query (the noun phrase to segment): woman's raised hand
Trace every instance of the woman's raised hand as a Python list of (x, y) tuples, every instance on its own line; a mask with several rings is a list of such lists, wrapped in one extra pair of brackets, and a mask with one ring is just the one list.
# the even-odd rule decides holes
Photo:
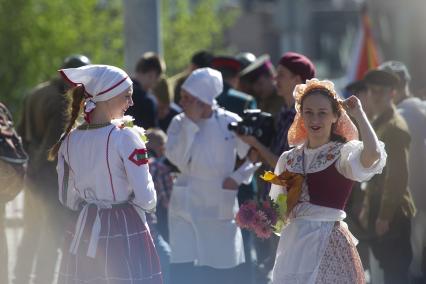
[(349, 115), (356, 119), (363, 115), (363, 109), (361, 103), (361, 102), (357, 97), (352, 95), (353, 96), (351, 96), (343, 101), (342, 104), (345, 109)]

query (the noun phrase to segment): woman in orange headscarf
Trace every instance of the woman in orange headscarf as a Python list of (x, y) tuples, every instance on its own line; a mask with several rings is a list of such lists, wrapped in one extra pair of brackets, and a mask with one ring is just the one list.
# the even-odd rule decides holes
[[(288, 224), (282, 230), (273, 273), (273, 283), (365, 283), (362, 266), (356, 247), (356, 239), (352, 236), (343, 220), (346, 216), (344, 209), (354, 181), (364, 181), (381, 172), (386, 162), (386, 156), (383, 143), (378, 140), (357, 98), (353, 96), (343, 102), (337, 95), (332, 82), (313, 79), (296, 86), (294, 92), (297, 113), (288, 135), (289, 142), (294, 148), (282, 154), (275, 169), (275, 178), (271, 178), (272, 185), (270, 195), (275, 200), (282, 194), (287, 196), (287, 213), (285, 217)], [(355, 119), (359, 127), (363, 141), (358, 140), (358, 132), (347, 113)], [(288, 179), (295, 176), (303, 178), (302, 182), (292, 182)]]

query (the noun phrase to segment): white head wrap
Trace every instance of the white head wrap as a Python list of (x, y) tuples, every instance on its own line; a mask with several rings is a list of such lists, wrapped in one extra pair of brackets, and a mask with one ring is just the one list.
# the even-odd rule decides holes
[(59, 71), (63, 78), (75, 86), (79, 85), (83, 85), (86, 94), (85, 105), (85, 113), (88, 114), (96, 107), (96, 102), (102, 101), (106, 101), (120, 94), (128, 88), (133, 85), (132, 81), (125, 71), (119, 68), (107, 65), (88, 65), (77, 68), (61, 69)]
[(216, 97), (222, 92), (223, 88), (223, 82), (221, 73), (219, 71), (209, 68), (201, 68), (192, 72), (190, 76), (186, 79), (181, 88), (187, 91), (191, 95), (197, 98), (203, 102), (210, 105), (214, 105)]

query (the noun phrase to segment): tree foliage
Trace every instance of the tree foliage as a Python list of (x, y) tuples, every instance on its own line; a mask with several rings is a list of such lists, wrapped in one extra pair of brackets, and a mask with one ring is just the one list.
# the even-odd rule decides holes
[[(1, 56), (0, 73), (1, 101), (6, 103), (16, 115), (21, 101), (30, 88), (41, 82), (56, 76), (56, 70), (60, 68), (65, 57), (72, 54), (85, 54), (95, 63), (110, 64), (118, 66), (122, 66), (124, 62), (123, 33), (123, 4), (121, 0), (0, 0), (0, 48)], [(223, 0), (162, 0), (162, 24), (164, 53), (170, 75), (180, 71), (187, 66), (193, 53), (201, 49), (218, 51), (223, 49), (222, 39), (225, 28), (229, 26), (235, 18), (235, 12), (221, 10), (220, 5)]]
[(23, 96), (33, 86), (56, 75), (56, 70), (60, 68), (64, 58), (71, 54), (84, 54), (90, 57), (92, 62), (110, 64), (121, 66), (123, 62), (123, 37), (122, 4), (120, 0), (109, 1), (85, 0), (0, 0), (0, 47), (1, 55), (0, 74), (1, 100), (7, 103), (12, 110), (16, 111)]
[(199, 50), (208, 50), (218, 52), (224, 51), (224, 47), (223, 36), (226, 29), (233, 23), (238, 13), (232, 9), (225, 9), (221, 6), (222, 0), (204, 0), (200, 1), (180, 0), (162, 0), (162, 23), (164, 54), (169, 74), (174, 74), (184, 69), (188, 64), (192, 55)]

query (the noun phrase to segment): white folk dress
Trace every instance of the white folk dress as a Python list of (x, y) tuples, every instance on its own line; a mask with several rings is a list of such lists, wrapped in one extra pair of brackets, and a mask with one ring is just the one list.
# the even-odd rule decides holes
[[(289, 224), (282, 230), (273, 271), (273, 284), (293, 284), (298, 283), (302, 284), (325, 283), (353, 283), (365, 280), (357, 278), (362, 270), (362, 266), (355, 248), (356, 240), (350, 233), (344, 220), (347, 214), (342, 210), (316, 205), (309, 202), (309, 195), (306, 181), (304, 182), (299, 202), (290, 213)], [(338, 173), (351, 180), (358, 181), (365, 181), (382, 171), (386, 161), (386, 154), (384, 150), (384, 144), (380, 142), (380, 149), (381, 157), (371, 168), (365, 168), (361, 165), (360, 155), (364, 145), (359, 141), (351, 141), (347, 143), (330, 142), (315, 149), (309, 149), (302, 145), (282, 154), (275, 169), (275, 174), (279, 174), (286, 170), (291, 172), (303, 174), (302, 160), (305, 164), (305, 174), (321, 172), (331, 166), (335, 166)], [(282, 186), (272, 185), (270, 195), (274, 199), (286, 189)], [(332, 252), (336, 250), (340, 250), (341, 259), (333, 258)], [(358, 260), (354, 261), (353, 253)]]
[(219, 269), (233, 268), (245, 261), (242, 237), (240, 229), (236, 226), (234, 218), (239, 206), (236, 197), (237, 191), (223, 189), (222, 184), (225, 179), (230, 176), (239, 183), (250, 181), (253, 173), (259, 167), (247, 162), (234, 172), (235, 163), (237, 154), (241, 158), (246, 156), (249, 146), (236, 137), (234, 133), (228, 130), (228, 124), (240, 119), (237, 115), (221, 109), (216, 109), (211, 117), (195, 124), (183, 114), (176, 116), (173, 120), (168, 130), (168, 139), (166, 147), (166, 157), (179, 168), (180, 172), (174, 185), (169, 206), (169, 225), (171, 252), (171, 263), (178, 263), (193, 262), (197, 265), (204, 265)]
[(153, 210), (156, 205), (156, 193), (147, 163), (146, 148), (141, 138), (139, 128), (120, 127), (112, 124), (104, 127), (93, 129), (75, 129), (64, 139), (58, 154), (59, 197), (62, 204), (73, 210), (80, 210), (78, 221), (71, 226), (67, 232), (59, 279), (59, 283), (139, 283), (162, 284), (161, 271), (157, 254), (146, 223), (144, 210)]

